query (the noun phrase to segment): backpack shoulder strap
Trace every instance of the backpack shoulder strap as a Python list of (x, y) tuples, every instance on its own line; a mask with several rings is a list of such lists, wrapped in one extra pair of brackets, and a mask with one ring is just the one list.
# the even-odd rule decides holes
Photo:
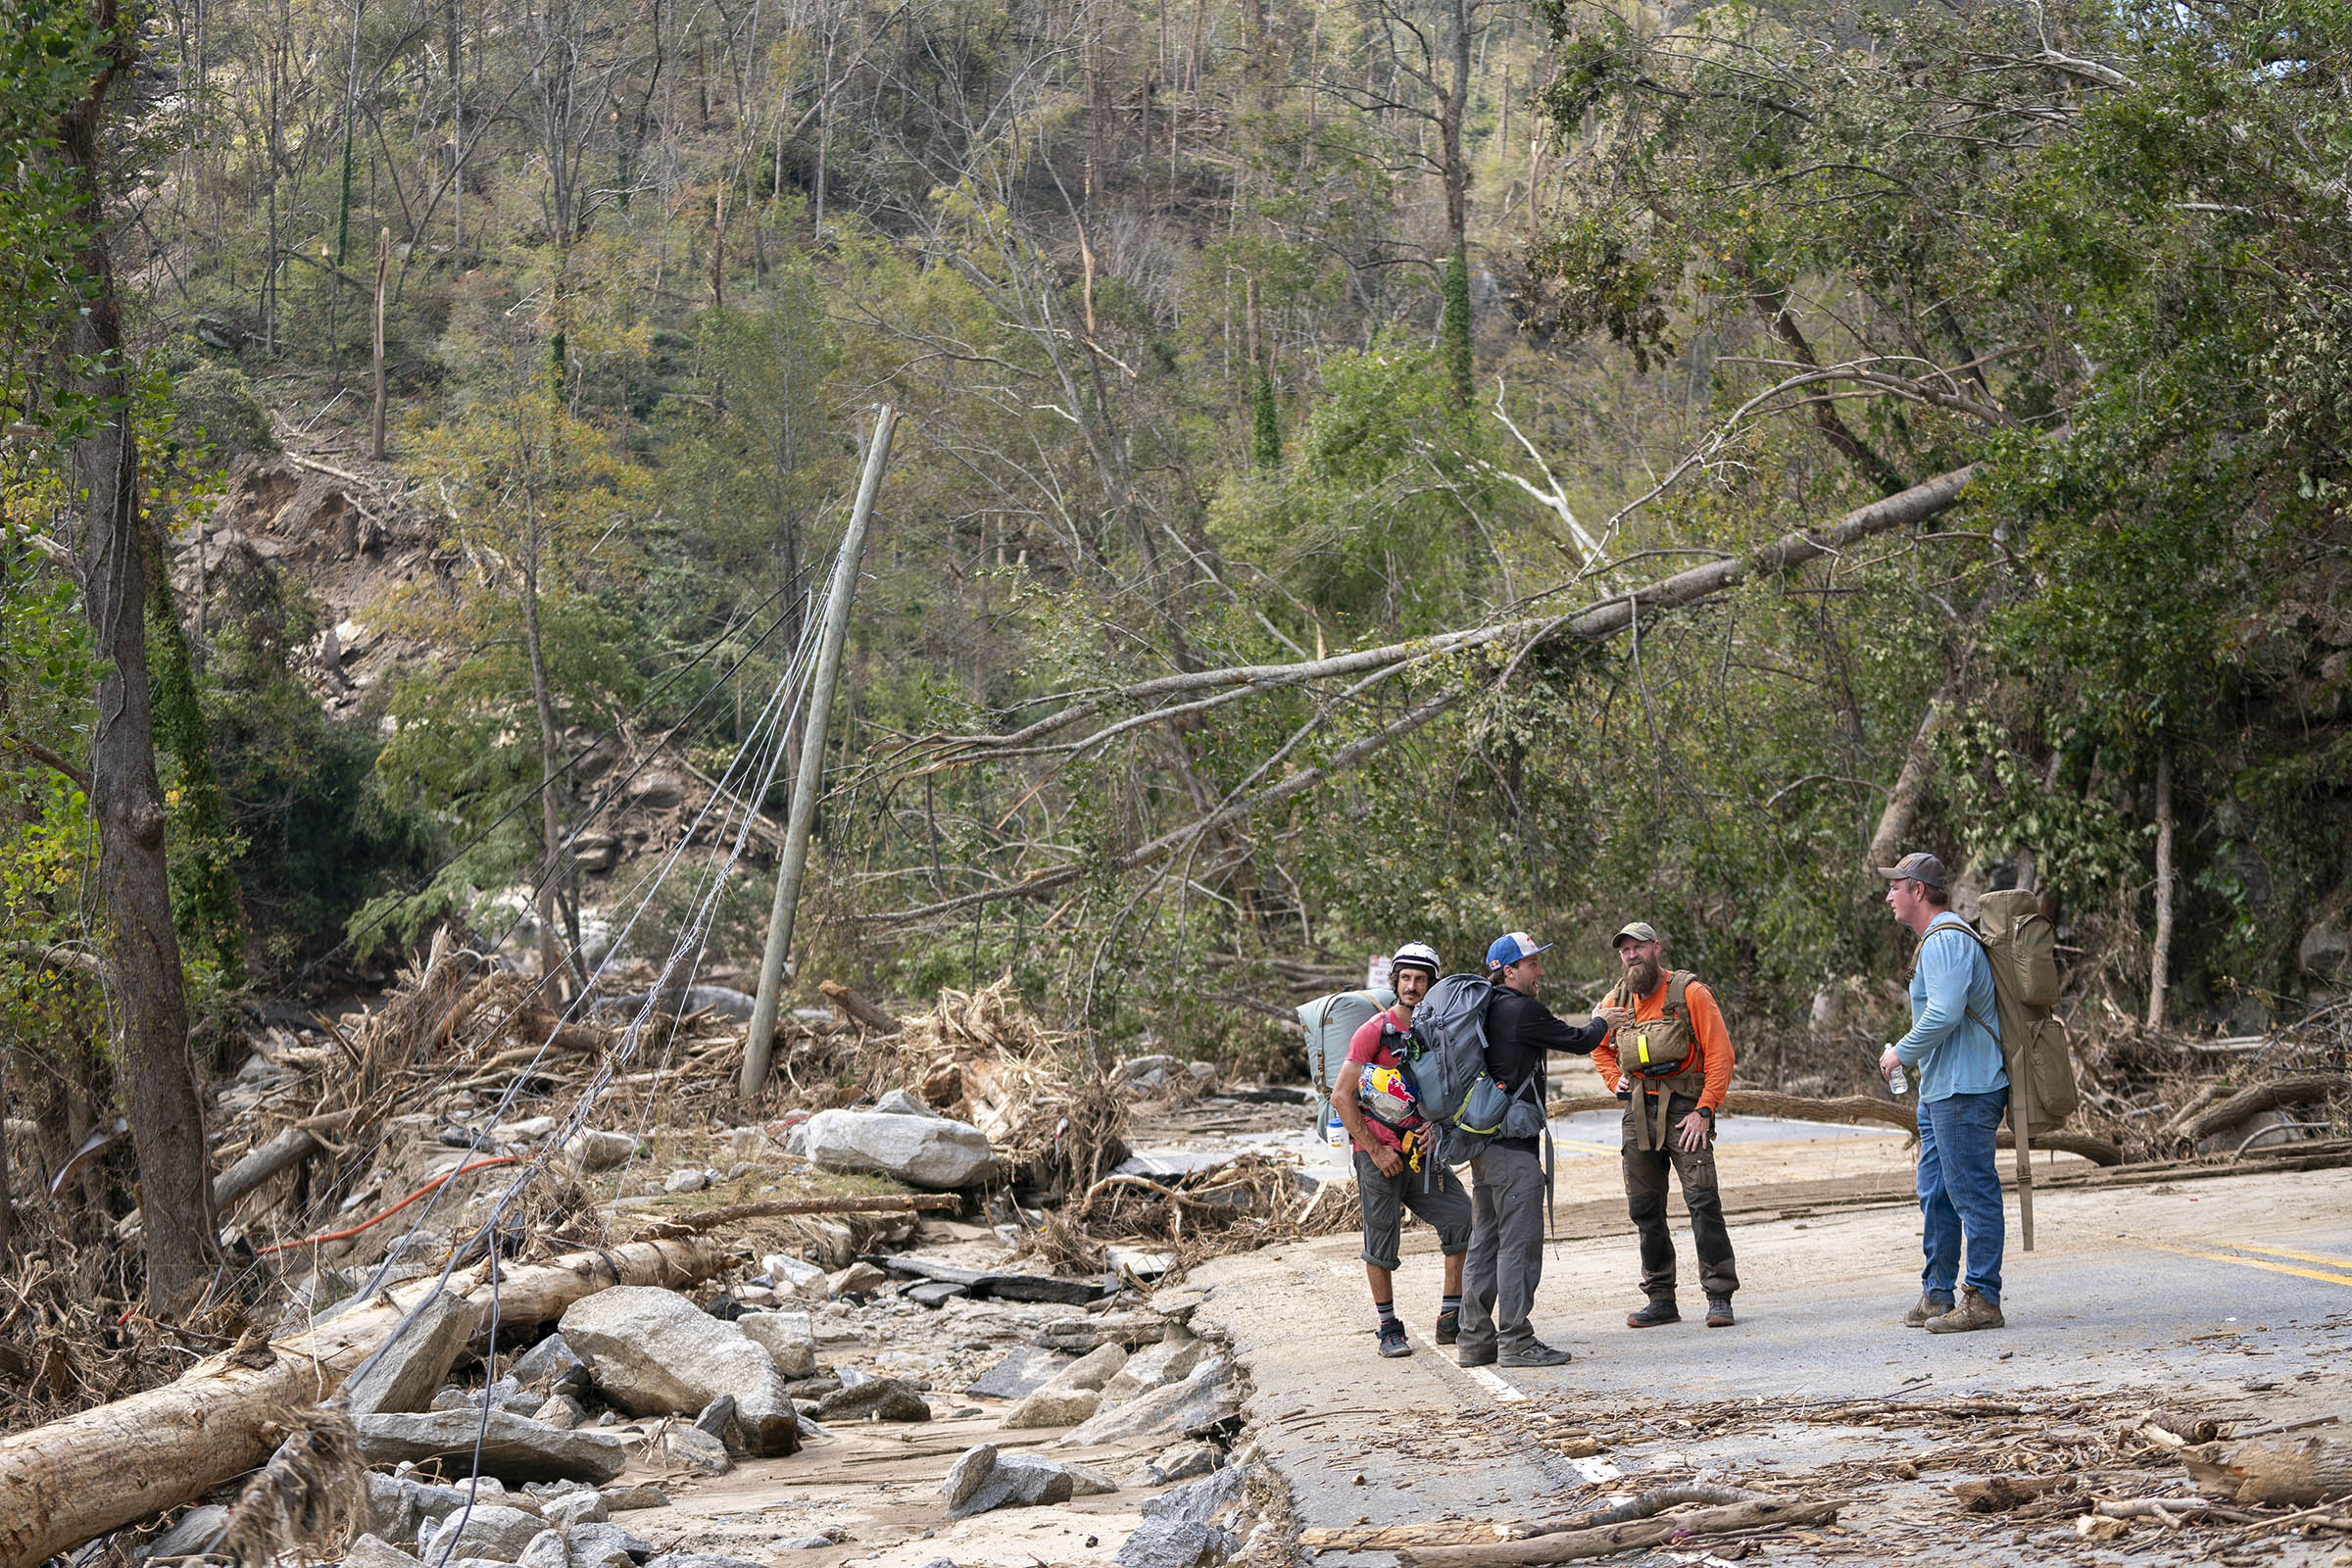
[(1684, 1022), (1690, 1022), (1690, 1012), (1687, 1001), (1688, 988), (1695, 977), (1691, 971), (1674, 970), (1670, 975), (1667, 994), (1663, 1005), (1663, 1010), (1680, 1014)]

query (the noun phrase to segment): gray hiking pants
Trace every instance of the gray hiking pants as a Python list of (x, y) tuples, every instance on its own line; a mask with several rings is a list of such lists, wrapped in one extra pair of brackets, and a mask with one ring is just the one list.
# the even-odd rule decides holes
[(1541, 1157), (1535, 1152), (1492, 1147), (1472, 1161), (1472, 1221), (1459, 1320), (1459, 1352), (1466, 1355), (1519, 1350), (1537, 1342), (1529, 1320), (1541, 1277), (1545, 1185)]

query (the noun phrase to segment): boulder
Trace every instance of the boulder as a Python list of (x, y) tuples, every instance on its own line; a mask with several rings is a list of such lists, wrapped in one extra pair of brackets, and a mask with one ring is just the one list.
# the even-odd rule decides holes
[(671, 1425), (662, 1433), (661, 1449), (665, 1459), (671, 1463), (703, 1474), (723, 1475), (732, 1467), (726, 1445), (721, 1439), (694, 1426)]
[(518, 1568), (569, 1568), (569, 1559), (564, 1535), (558, 1529), (544, 1529), (534, 1538), (517, 1560)]
[(1158, 1342), (1164, 1337), (1165, 1319), (1152, 1312), (1118, 1312), (1057, 1318), (1043, 1325), (1036, 1333), (1035, 1343), (1054, 1349), (1077, 1353), (1085, 1353), (1108, 1343), (1131, 1348)]
[(512, 1506), (475, 1504), (470, 1510), (460, 1510), (434, 1526), (429, 1538), (420, 1536), (419, 1557), (427, 1561), (446, 1558), (479, 1557), (507, 1563), (519, 1563), (522, 1553), (547, 1527), (539, 1516)]
[(583, 1489), (547, 1499), (542, 1504), (542, 1516), (553, 1526), (567, 1529), (575, 1526), (606, 1522), (609, 1518), (609, 1510), (603, 1495), (593, 1489)]
[(586, 1370), (584, 1364), (560, 1333), (553, 1333), (538, 1342), (510, 1364), (507, 1374), (522, 1387), (550, 1387), (574, 1369)]
[(1208, 1568), (1226, 1561), (1239, 1547), (1239, 1541), (1226, 1526), (1241, 1504), (1250, 1467), (1238, 1464), (1143, 1503), (1144, 1521), (1114, 1556), (1120, 1568)]
[(830, 1109), (818, 1112), (805, 1124), (806, 1154), (822, 1169), (857, 1173), (880, 1173), (918, 1188), (952, 1192), (983, 1181), (995, 1172), (998, 1164), (986, 1135), (970, 1124), (934, 1115)]
[(888, 1285), (888, 1275), (872, 1264), (860, 1261), (851, 1264), (828, 1279), (825, 1291), (829, 1298), (838, 1298), (852, 1295), (869, 1297)]
[(1088, 1389), (1046, 1387), (1030, 1394), (1004, 1416), (1001, 1426), (1007, 1429), (1064, 1428), (1080, 1425), (1095, 1415), (1104, 1402), (1103, 1394)]
[(446, 1290), (409, 1313), (389, 1341), (346, 1380), (341, 1390), (353, 1416), (424, 1410), (481, 1322), (481, 1307)]
[(736, 1320), (736, 1328), (766, 1351), (781, 1378), (788, 1382), (812, 1376), (815, 1369), (815, 1347), (809, 1318), (804, 1313), (753, 1313)]
[(1181, 1326), (1172, 1326), (1162, 1343), (1137, 1350), (1115, 1376), (1102, 1386), (1107, 1400), (1118, 1403), (1132, 1398), (1137, 1395), (1188, 1377), (1206, 1352), (1206, 1345)]
[(1151, 1435), (1189, 1436), (1209, 1430), (1237, 1413), (1239, 1396), (1233, 1386), (1233, 1366), (1228, 1358), (1220, 1356), (1203, 1361), (1188, 1378), (1145, 1394), (1129, 1403), (1107, 1408), (1059, 1440), (1057, 1446), (1092, 1446)]
[(721, 1395), (733, 1396), (746, 1448), (757, 1454), (788, 1454), (799, 1450), (798, 1423), (781, 1376), (767, 1350), (733, 1325), (712, 1317), (672, 1292), (651, 1287), (617, 1287), (580, 1298), (564, 1312), (561, 1328), (569, 1347), (586, 1362), (597, 1387), (609, 1402), (636, 1416), (699, 1411)]
[(833, 1421), (869, 1419), (900, 1422), (918, 1422), (931, 1420), (930, 1408), (917, 1391), (899, 1378), (881, 1377), (839, 1389), (818, 1401), (814, 1414), (821, 1420)]
[(1129, 1357), (1126, 1348), (1115, 1343), (1105, 1343), (1095, 1348), (1056, 1375), (1046, 1387), (1060, 1389), (1101, 1391), (1115, 1377), (1122, 1372)]
[(769, 1254), (762, 1259), (762, 1269), (770, 1281), (771, 1287), (780, 1294), (811, 1295), (822, 1296), (828, 1272), (820, 1266), (787, 1254)]
[(1211, 1444), (1189, 1441), (1167, 1448), (1147, 1463), (1142, 1472), (1141, 1480), (1145, 1486), (1161, 1487), (1210, 1474), (1224, 1463), (1224, 1452)]
[(532, 1412), (531, 1419), (564, 1430), (571, 1430), (587, 1423), (587, 1413), (584, 1406), (570, 1395), (558, 1395), (547, 1399)]
[(880, 1113), (938, 1117), (939, 1113), (904, 1088), (894, 1088), (883, 1095), (872, 1109)]
[(419, 1568), (419, 1559), (370, 1532), (361, 1535), (343, 1553), (344, 1568)]
[(622, 1133), (582, 1128), (564, 1144), (564, 1160), (575, 1173), (590, 1174), (615, 1168), (632, 1158), (640, 1147), (637, 1139)]
[(1059, 1503), (1077, 1496), (1116, 1491), (1109, 1481), (1093, 1471), (1031, 1454), (1002, 1452), (993, 1445), (980, 1445), (958, 1457), (942, 1486), (950, 1519), (963, 1518), (1002, 1507)]
[(2306, 973), (2322, 979), (2329, 979), (2344, 973), (2352, 962), (2352, 936), (2342, 927), (2329, 922), (2320, 922), (2309, 927), (2300, 941), (2297, 954), (2299, 966)]
[(389, 1412), (356, 1418), (353, 1424), (362, 1460), (372, 1467), (436, 1459), (456, 1461), (461, 1472), (472, 1463), (478, 1437), (480, 1472), (512, 1481), (579, 1480), (600, 1483), (615, 1479), (626, 1466), (628, 1442), (620, 1436), (592, 1429), (566, 1430), (492, 1408), (485, 1424), (479, 1411), (462, 1410), (410, 1413)]
[(979, 1396), (1018, 1400), (1054, 1380), (1075, 1363), (1068, 1355), (1040, 1347), (1023, 1347), (1013, 1350), (1001, 1361), (966, 1387), (965, 1393)]
[(635, 1563), (652, 1554), (652, 1546), (619, 1526), (604, 1522), (589, 1522), (565, 1528), (564, 1541), (571, 1568), (634, 1568)]
[(600, 1493), (609, 1511), (615, 1513), (672, 1506), (671, 1500), (665, 1492), (653, 1484), (639, 1483), (626, 1486), (603, 1488)]
[(700, 1192), (711, 1185), (714, 1178), (712, 1171), (699, 1169), (681, 1169), (671, 1171), (665, 1178), (663, 1184), (664, 1194), (682, 1195)]

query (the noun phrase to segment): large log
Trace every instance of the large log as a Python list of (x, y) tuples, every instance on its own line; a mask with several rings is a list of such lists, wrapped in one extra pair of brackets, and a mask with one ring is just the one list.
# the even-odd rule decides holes
[[(1908, 1132), (1915, 1130), (1916, 1112), (1908, 1104), (1857, 1095), (1831, 1099), (1814, 1099), (1757, 1090), (1731, 1090), (1720, 1110), (1723, 1115), (1754, 1115), (1814, 1122), (1882, 1124)], [(2116, 1144), (2090, 1135), (2062, 1131), (2036, 1132), (2034, 1148), (2074, 1153), (2105, 1167), (2122, 1164), (2122, 1151)], [(1621, 1110), (1623, 1103), (1609, 1095), (1560, 1098), (1547, 1102), (1547, 1114), (1556, 1117), (1586, 1112)], [(2013, 1148), (2013, 1137), (2005, 1130), (1997, 1135), (1998, 1148)]]
[(1398, 1548), (1396, 1557), (1407, 1568), (1509, 1568), (1573, 1561), (1669, 1542), (1766, 1526), (1821, 1524), (1835, 1520), (1843, 1503), (1837, 1500), (1815, 1502), (1764, 1499), (1592, 1528), (1568, 1531), (1500, 1544)]
[(2352, 1497), (2352, 1439), (2323, 1434), (2294, 1437), (2278, 1435), (2231, 1444), (2211, 1444), (2182, 1450), (2181, 1458), (2202, 1492), (2228, 1501), (2304, 1506)]
[(2179, 1126), (2180, 1135), (2192, 1143), (2241, 1123), (2261, 1111), (2317, 1102), (2344, 1089), (2347, 1081), (2343, 1075), (2301, 1075), (2251, 1086), (2204, 1108)]
[[(286, 1434), (289, 1416), (328, 1398), (434, 1285), (428, 1278), (401, 1287), (301, 1335), (209, 1358), (169, 1385), (0, 1439), (0, 1568), (33, 1568), (51, 1556), (172, 1506), (187, 1503), (266, 1461)], [(556, 1319), (573, 1301), (616, 1284), (681, 1287), (718, 1271), (725, 1250), (699, 1237), (639, 1243), (565, 1256), (543, 1265), (503, 1266), (496, 1286), (502, 1325)], [(485, 1304), (492, 1294), (481, 1264), (451, 1280), (449, 1288)]]

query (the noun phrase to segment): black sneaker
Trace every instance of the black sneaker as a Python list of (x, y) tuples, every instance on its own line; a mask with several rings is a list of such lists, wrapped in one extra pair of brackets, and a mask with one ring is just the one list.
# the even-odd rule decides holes
[(1705, 1323), (1710, 1328), (1733, 1326), (1737, 1320), (1730, 1298), (1710, 1298)]
[(1643, 1307), (1629, 1315), (1626, 1321), (1629, 1328), (1641, 1329), (1677, 1323), (1681, 1320), (1678, 1307), (1672, 1298), (1650, 1299)]
[(1410, 1356), (1413, 1352), (1401, 1322), (1394, 1319), (1382, 1323), (1378, 1332), (1378, 1348), (1381, 1356), (1393, 1358)]
[(1433, 1341), (1442, 1347), (1458, 1344), (1458, 1310), (1446, 1310), (1441, 1312), (1436, 1321)]
[(1500, 1354), (1499, 1365), (1512, 1368), (1530, 1368), (1552, 1367), (1568, 1364), (1572, 1358), (1570, 1352), (1549, 1347), (1540, 1342), (1534, 1342), (1518, 1349)]

